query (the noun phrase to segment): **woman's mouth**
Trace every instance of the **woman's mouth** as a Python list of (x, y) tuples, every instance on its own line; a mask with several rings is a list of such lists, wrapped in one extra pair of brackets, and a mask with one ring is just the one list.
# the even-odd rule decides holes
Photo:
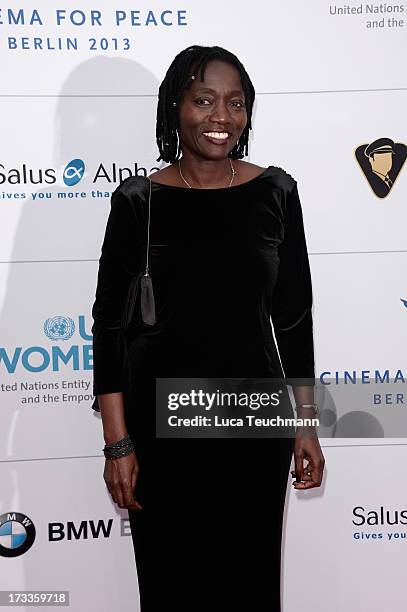
[(209, 131), (203, 133), (206, 139), (215, 144), (223, 144), (227, 142), (230, 135), (229, 132)]

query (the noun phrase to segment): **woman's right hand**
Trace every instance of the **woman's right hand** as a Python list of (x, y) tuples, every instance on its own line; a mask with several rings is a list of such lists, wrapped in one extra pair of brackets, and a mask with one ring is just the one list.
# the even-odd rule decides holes
[(137, 481), (139, 471), (139, 467), (136, 455), (133, 452), (123, 457), (105, 460), (105, 465), (103, 477), (109, 491), (114, 501), (121, 508), (125, 508), (135, 510), (139, 510), (143, 508), (134, 498), (134, 493)]

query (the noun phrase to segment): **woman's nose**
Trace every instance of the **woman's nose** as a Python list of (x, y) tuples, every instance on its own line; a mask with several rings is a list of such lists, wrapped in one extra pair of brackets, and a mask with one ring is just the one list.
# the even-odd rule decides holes
[(212, 109), (211, 115), (210, 116), (210, 120), (215, 122), (224, 123), (228, 121), (229, 117), (229, 113), (226, 105), (222, 103), (217, 103)]

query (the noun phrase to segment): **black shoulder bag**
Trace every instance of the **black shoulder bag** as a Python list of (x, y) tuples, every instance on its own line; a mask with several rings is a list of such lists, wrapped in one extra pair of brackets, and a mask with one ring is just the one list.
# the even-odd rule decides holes
[(150, 233), (151, 197), (151, 192), (152, 188), (151, 181), (149, 178), (148, 212), (147, 219), (147, 236), (145, 252), (145, 260), (140, 271), (131, 281), (125, 306), (122, 318), (122, 324), (121, 328), (123, 332), (127, 332), (133, 323), (136, 327), (150, 327), (156, 324), (155, 304), (152, 280), (149, 271), (149, 255)]

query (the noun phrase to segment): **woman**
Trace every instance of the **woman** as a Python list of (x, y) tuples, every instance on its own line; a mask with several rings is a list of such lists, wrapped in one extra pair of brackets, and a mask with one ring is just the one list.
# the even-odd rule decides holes
[[(194, 612), (198, 610), (268, 612), (280, 611), (281, 534), (288, 470), (294, 449), (296, 489), (307, 489), (321, 485), (324, 460), (315, 432), (305, 437), (299, 428), (294, 437), (256, 438), (162, 438), (155, 435), (155, 378), (227, 377), (302, 378), (304, 383), (293, 387), (298, 416), (314, 416), (314, 364), (311, 309), (312, 291), (300, 201), (295, 180), (281, 168), (260, 166), (241, 160), (248, 152), (248, 140), (255, 92), (249, 76), (236, 56), (219, 47), (190, 47), (176, 55), (159, 89), (156, 136), (161, 159), (170, 164), (151, 175), (150, 269), (155, 295), (157, 324), (139, 330), (128, 342), (127, 357), (120, 339), (120, 323), (132, 275), (143, 263), (137, 245), (141, 243), (149, 182), (145, 177), (129, 177), (114, 192), (102, 250), (93, 314), (94, 354), (94, 390), (102, 415), (107, 456), (128, 434), (132, 442), (105, 463), (104, 479), (115, 502), (122, 508), (128, 508), (137, 567), (142, 612), (165, 610)], [(278, 351), (272, 335), (271, 314)]]

